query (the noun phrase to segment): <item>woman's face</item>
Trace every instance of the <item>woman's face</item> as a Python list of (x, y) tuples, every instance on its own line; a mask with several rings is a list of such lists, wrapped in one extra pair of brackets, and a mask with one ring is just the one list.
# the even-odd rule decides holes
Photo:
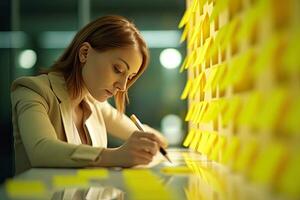
[(132, 48), (118, 48), (110, 50), (103, 52), (98, 52), (89, 45), (89, 43), (84, 43), (80, 50), (79, 55), (80, 60), (83, 64), (82, 74), (85, 85), (90, 94), (97, 100), (101, 102), (105, 101), (109, 98), (113, 96), (119, 91), (126, 91), (127, 81), (132, 78), (137, 74), (142, 63), (142, 56), (139, 50)]

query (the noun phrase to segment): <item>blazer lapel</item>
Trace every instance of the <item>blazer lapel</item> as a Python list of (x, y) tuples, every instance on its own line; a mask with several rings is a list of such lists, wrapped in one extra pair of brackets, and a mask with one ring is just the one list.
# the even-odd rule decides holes
[(61, 73), (54, 72), (50, 72), (48, 75), (53, 91), (61, 103), (59, 105), (65, 132), (68, 143), (77, 144), (79, 139), (75, 137), (79, 137), (74, 134), (73, 128), (71, 108), (71, 102), (68, 94), (67, 89), (64, 78)]

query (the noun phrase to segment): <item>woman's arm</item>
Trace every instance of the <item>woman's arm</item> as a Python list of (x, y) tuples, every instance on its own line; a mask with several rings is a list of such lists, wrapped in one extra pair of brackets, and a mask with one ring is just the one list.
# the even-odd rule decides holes
[[(118, 114), (118, 111), (112, 106), (107, 102), (103, 102), (101, 107), (103, 116), (104, 116), (104, 119), (108, 132), (114, 136), (121, 139), (125, 141), (126, 140), (130, 137), (133, 132), (138, 130), (135, 124), (131, 121), (129, 117), (124, 114)], [(158, 136), (161, 141), (162, 141), (163, 147), (167, 147), (168, 145), (167, 139), (157, 130), (145, 124), (144, 125), (145, 131), (148, 132), (153, 133)]]
[(97, 148), (86, 145), (76, 145), (61, 141), (57, 138), (54, 127), (52, 125), (47, 113), (48, 105), (43, 97), (29, 88), (23, 87), (19, 87), (13, 91), (11, 96), (12, 100), (14, 124), (18, 130), (23, 144), (31, 164), (34, 167), (78, 167), (89, 166), (97, 160), (103, 148)]

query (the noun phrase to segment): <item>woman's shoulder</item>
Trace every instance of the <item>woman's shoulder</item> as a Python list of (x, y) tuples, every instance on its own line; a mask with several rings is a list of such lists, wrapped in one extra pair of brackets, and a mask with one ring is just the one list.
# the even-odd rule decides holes
[(42, 75), (32, 76), (23, 76), (18, 78), (12, 82), (11, 87), (11, 94), (12, 102), (17, 102), (20, 100), (30, 100), (35, 99), (35, 100), (39, 99), (43, 99), (47, 101), (49, 101), (52, 97), (53, 99), (53, 94), (48, 76), (48, 74), (40, 74)]
[(19, 88), (23, 87), (34, 90), (44, 90), (50, 87), (49, 79), (47, 74), (40, 74), (42, 75), (32, 76), (23, 76), (16, 79), (12, 82), (11, 87), (11, 93)]

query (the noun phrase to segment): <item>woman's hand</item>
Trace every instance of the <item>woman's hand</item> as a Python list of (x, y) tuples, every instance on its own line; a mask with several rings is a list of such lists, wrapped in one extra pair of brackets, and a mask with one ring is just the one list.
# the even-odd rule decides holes
[(135, 131), (122, 146), (112, 149), (104, 149), (96, 165), (97, 166), (111, 166), (130, 167), (141, 164), (147, 164), (151, 162), (154, 156), (157, 152), (159, 150), (159, 146), (164, 146), (165, 143), (159, 138), (156, 134), (147, 132)]
[(160, 140), (162, 142), (161, 147), (166, 148), (168, 147), (168, 142), (166, 138), (164, 137), (162, 133), (155, 129), (151, 127), (146, 124), (143, 124), (143, 126), (146, 132), (150, 132), (155, 134)]

